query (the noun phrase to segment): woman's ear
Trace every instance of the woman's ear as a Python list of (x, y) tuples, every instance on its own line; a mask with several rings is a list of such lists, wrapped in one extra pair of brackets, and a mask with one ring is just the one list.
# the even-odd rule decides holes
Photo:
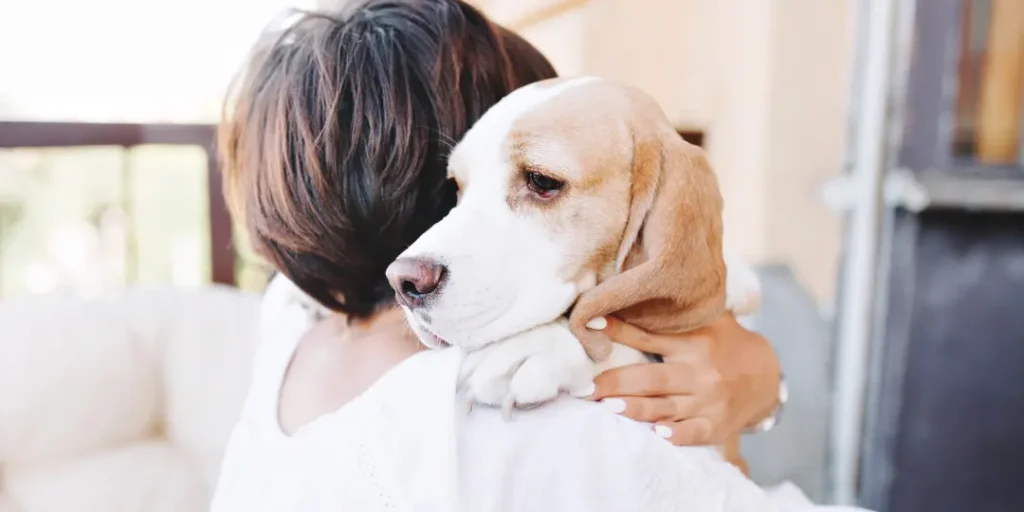
[(570, 326), (593, 359), (601, 361), (611, 352), (610, 340), (599, 332), (586, 329), (586, 323), (596, 317), (612, 314), (649, 331), (686, 332), (712, 321), (724, 312), (726, 289), (726, 270), (722, 250), (722, 201), (715, 176), (701, 149), (682, 140), (672, 129), (661, 129), (653, 136), (636, 140), (634, 147), (632, 203), (616, 262), (620, 272), (582, 295), (570, 314)]

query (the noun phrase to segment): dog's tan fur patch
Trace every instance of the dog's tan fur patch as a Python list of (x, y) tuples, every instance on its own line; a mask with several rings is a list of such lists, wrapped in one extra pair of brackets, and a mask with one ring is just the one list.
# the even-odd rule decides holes
[[(544, 204), (524, 200), (523, 172), (512, 172), (509, 185), (509, 204), (515, 209), (539, 208), (556, 233), (565, 236), (569, 254), (564, 266), (574, 272), (597, 272), (597, 287), (584, 292), (573, 309), (570, 325), (594, 360), (602, 360), (610, 352), (610, 341), (602, 334), (584, 328), (589, 319), (613, 313), (623, 320), (653, 332), (686, 332), (710, 322), (725, 312), (725, 264), (722, 254), (722, 201), (716, 180), (702, 149), (681, 139), (655, 102), (635, 88), (604, 80), (576, 86), (570, 94), (562, 94), (516, 120), (506, 143), (510, 161), (520, 169), (538, 169), (567, 183), (557, 198)], [(538, 85), (548, 87), (560, 81), (555, 80)]]

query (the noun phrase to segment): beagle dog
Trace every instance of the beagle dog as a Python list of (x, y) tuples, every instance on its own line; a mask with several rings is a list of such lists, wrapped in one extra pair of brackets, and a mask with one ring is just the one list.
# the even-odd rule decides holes
[(715, 176), (702, 149), (683, 141), (654, 100), (635, 88), (594, 77), (551, 79), (516, 90), (486, 112), (451, 152), (448, 171), (459, 187), (459, 203), (445, 218), (422, 235), (386, 271), (414, 331), (428, 347), (456, 346), (468, 352), (459, 381), (471, 401), (510, 409), (544, 403), (562, 393), (589, 395), (595, 374), (614, 366), (647, 361), (649, 356), (611, 341), (585, 325), (592, 319), (610, 314), (650, 332), (685, 332), (709, 323), (729, 309), (738, 315), (751, 313), (760, 303), (759, 283), (751, 268), (722, 250), (722, 200)]
[[(610, 314), (651, 332), (684, 332), (702, 326), (728, 310), (739, 316), (751, 313), (760, 305), (760, 287), (755, 273), (743, 260), (722, 252), (722, 201), (715, 176), (701, 149), (681, 139), (656, 103), (638, 89), (598, 78), (583, 77), (546, 80), (516, 90), (487, 111), (450, 153), (449, 175), (459, 186), (459, 204), (396, 259), (386, 272), (413, 330), (428, 348), (456, 346), (467, 352), (459, 380), (469, 401), (510, 410), (545, 403), (563, 392), (581, 396), (591, 393), (593, 377), (604, 369), (651, 360), (646, 354), (613, 342), (585, 325), (594, 318)], [(266, 291), (277, 301), (305, 304), (313, 322), (324, 310), (280, 275)], [(725, 457), (743, 468), (736, 441), (730, 440)]]

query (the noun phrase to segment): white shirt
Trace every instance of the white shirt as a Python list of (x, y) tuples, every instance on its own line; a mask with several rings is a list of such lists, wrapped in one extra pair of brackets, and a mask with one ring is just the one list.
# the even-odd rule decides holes
[(428, 351), (414, 355), (387, 372), (371, 388), (344, 406), (309, 423), (290, 436), (281, 431), (277, 418), (277, 402), (285, 371), (308, 322), (301, 306), (293, 304), (265, 310), (262, 331), (264, 337), (254, 364), (253, 381), (242, 416), (229, 441), (211, 512), (421, 511), (425, 512), (546, 511), (767, 511), (780, 510), (769, 496), (708, 448), (676, 448), (654, 434), (648, 426), (625, 419), (596, 404), (566, 397), (532, 411), (519, 411), (507, 422), (497, 410), (478, 407), (469, 413), (455, 390), (461, 354), (454, 350)]

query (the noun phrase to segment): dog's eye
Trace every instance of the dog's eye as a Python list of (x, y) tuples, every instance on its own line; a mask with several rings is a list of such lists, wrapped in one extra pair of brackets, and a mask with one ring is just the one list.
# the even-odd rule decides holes
[(556, 193), (564, 186), (564, 182), (558, 180), (537, 172), (529, 171), (525, 175), (528, 188), (535, 193), (545, 198), (550, 197)]

